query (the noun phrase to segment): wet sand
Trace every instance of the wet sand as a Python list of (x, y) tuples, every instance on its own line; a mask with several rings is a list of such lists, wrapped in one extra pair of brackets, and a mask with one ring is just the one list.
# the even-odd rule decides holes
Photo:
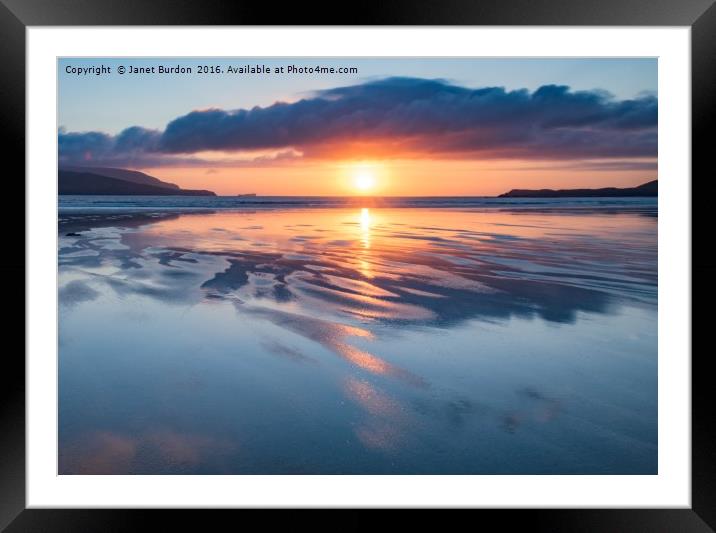
[(655, 209), (458, 209), (342, 207), (338, 208), (60, 216), (59, 234), (60, 376), (60, 473), (253, 473), (430, 473), (435, 474), (656, 473), (657, 222)]

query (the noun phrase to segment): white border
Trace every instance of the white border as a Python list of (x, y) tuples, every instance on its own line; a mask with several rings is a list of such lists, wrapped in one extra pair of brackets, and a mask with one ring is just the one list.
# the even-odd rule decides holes
[[(422, 28), (165, 28), (65, 28), (35, 27), (27, 29), (27, 455), (27, 507), (153, 507), (332, 506), (617, 507), (690, 507), (690, 35), (690, 28), (500, 28), (496, 27)], [(61, 56), (362, 56), (566, 56), (650, 56), (659, 58), (659, 384), (659, 475), (653, 476), (56, 476), (57, 395), (56, 216), (56, 57)]]

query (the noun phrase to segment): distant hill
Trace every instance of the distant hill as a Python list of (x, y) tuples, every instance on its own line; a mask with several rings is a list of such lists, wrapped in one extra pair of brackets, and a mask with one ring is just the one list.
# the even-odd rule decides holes
[(115, 178), (89, 172), (80, 172), (61, 169), (58, 173), (58, 190), (60, 195), (172, 195), (195, 196), (216, 196), (214, 192), (206, 190), (192, 190), (150, 185)]
[(497, 197), (504, 198), (549, 198), (572, 197), (654, 197), (658, 196), (658, 180), (654, 180), (635, 187), (629, 188), (614, 188), (614, 187), (595, 189), (562, 189), (558, 190), (548, 189), (531, 190), (527, 189), (514, 189)]
[(59, 169), (83, 173), (90, 173), (112, 178), (119, 179), (129, 182), (174, 189), (180, 189), (176, 184), (165, 182), (157, 178), (138, 171), (128, 170), (119, 168), (99, 167), (64, 166)]

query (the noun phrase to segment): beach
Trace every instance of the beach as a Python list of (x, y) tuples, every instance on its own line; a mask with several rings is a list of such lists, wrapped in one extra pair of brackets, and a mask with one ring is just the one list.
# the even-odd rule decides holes
[(59, 328), (59, 474), (657, 474), (657, 200), (563, 200), (501, 203), (433, 202), (269, 203), (206, 198), (175, 206), (128, 199), (120, 206), (61, 196), (58, 238)]

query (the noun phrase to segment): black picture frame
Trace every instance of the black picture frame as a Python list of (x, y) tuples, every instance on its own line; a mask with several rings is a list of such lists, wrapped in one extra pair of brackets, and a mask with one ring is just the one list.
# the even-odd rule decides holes
[[(3, 210), (8, 239), (14, 239), (8, 250), (26, 249), (18, 227), (25, 222), (24, 204), (15, 200), (25, 196), (24, 182), (18, 178), (25, 175), (25, 31), (27, 26), (135, 25), (384, 25), (480, 25), (691, 26), (692, 96), (692, 177), (682, 177), (691, 180), (692, 202), (692, 285), (698, 282), (698, 302), (713, 301), (716, 262), (709, 258), (710, 226), (705, 214), (713, 192), (711, 131), (716, 107), (716, 7), (713, 0), (513, 0), (490, 1), (450, 0), (408, 0), (376, 2), (358, 1), (340, 6), (298, 3), (278, 5), (246, 1), (129, 0), (0, 0), (0, 123), (7, 136), (4, 143), (5, 193), (13, 202)], [(541, 531), (656, 531), (704, 532), (716, 530), (716, 450), (714, 430), (716, 400), (708, 370), (709, 350), (697, 350), (693, 343), (692, 353), (669, 354), (676, 357), (692, 357), (692, 505), (689, 509), (477, 510), (479, 523), (499, 523), (501, 529), (524, 527)], [(192, 511), (25, 509), (25, 377), (24, 336), (17, 346), (4, 352), (0, 409), (0, 528), (9, 531), (119, 531), (143, 529), (151, 518), (161, 520), (163, 530), (170, 529), (173, 521), (202, 530), (214, 529), (209, 523), (237, 511)], [(1, 266), (5, 280), (28, 280), (23, 260), (17, 252)], [(24, 328), (25, 314), (7, 305), (6, 331), (16, 339)], [(374, 521), (376, 514), (353, 512), (340, 518), (343, 528), (354, 528)], [(292, 513), (290, 525), (319, 525), (314, 512)], [(710, 319), (707, 307), (699, 313), (692, 307), (692, 338), (697, 341), (696, 326)], [(6, 297), (21, 299), (21, 283), (7, 283)], [(252, 518), (263, 519), (265, 513), (253, 514)], [(697, 174), (699, 194), (694, 194)]]

